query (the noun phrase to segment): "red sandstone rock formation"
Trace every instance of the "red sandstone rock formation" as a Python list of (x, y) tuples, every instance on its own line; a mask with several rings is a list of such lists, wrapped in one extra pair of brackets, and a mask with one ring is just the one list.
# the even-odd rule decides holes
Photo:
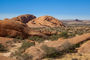
[(39, 17), (28, 22), (27, 25), (30, 27), (57, 27), (64, 26), (62, 22), (55, 18), (51, 16), (43, 16)]
[(10, 19), (10, 20), (21, 21), (23, 23), (27, 23), (31, 20), (37, 18), (33, 15), (28, 14), (24, 15), (21, 15)]
[(15, 37), (19, 36), (23, 38), (27, 37), (29, 29), (30, 28), (26, 25), (18, 21), (13, 21), (15, 20), (10, 21), (12, 20), (2, 20), (4, 21), (0, 21), (0, 36), (3, 37), (7, 36), (14, 37)]

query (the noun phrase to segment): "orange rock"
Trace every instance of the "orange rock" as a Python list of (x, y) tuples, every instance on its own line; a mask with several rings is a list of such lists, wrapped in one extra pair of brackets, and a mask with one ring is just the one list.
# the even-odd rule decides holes
[(62, 22), (55, 18), (51, 16), (43, 16), (39, 17), (28, 22), (27, 25), (30, 27), (57, 27), (64, 26)]
[(38, 36), (43, 36), (44, 37), (46, 35), (38, 31), (35, 31), (30, 28), (25, 24), (19, 21), (9, 20), (3, 20), (1, 21), (0, 22), (0, 37), (7, 37), (5, 36), (10, 37), (18, 37), (27, 38), (29, 36), (35, 36), (33, 35)]
[(22, 15), (15, 17), (9, 20), (21, 21), (22, 23), (26, 23), (31, 20), (37, 17), (33, 16), (35, 15), (25, 14), (27, 15)]
[(90, 53), (90, 41), (85, 42), (87, 43), (82, 44), (80, 48), (78, 50), (79, 53)]
[(11, 20), (13, 21), (9, 20), (3, 20), (1, 21), (0, 22), (0, 36), (3, 37), (7, 36), (14, 37), (20, 36), (20, 37), (24, 38), (28, 36), (29, 27), (26, 25), (18, 21)]

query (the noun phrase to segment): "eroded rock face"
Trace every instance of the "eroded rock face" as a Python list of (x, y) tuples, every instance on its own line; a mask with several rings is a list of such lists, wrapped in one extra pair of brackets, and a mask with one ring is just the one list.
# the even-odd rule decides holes
[(26, 25), (18, 21), (11, 20), (13, 21), (9, 20), (2, 20), (4, 21), (0, 21), (0, 36), (3, 37), (10, 36), (11, 37), (15, 37), (19, 36), (23, 38), (27, 37), (28, 35), (29, 27)]
[[(47, 53), (42, 49), (42, 47), (47, 46), (48, 47), (52, 47), (56, 49), (60, 46), (63, 41), (57, 40), (59, 41), (50, 41), (38, 44), (34, 46), (29, 47), (31, 48), (26, 49), (25, 53), (29, 54), (33, 56), (33, 60), (42, 60), (42, 57), (46, 56)], [(48, 48), (47, 49), (46, 47), (47, 51), (49, 51)], [(51, 51), (50, 53), (52, 53)]]
[(62, 22), (55, 18), (51, 16), (42, 16), (40, 17), (39, 17), (35, 19), (33, 19), (33, 20), (28, 22), (27, 25), (30, 27), (57, 27), (64, 26)]
[[(33, 60), (43, 60), (41, 59), (47, 55), (47, 52), (46, 54), (45, 50), (50, 51), (49, 53), (51, 54), (57, 51), (61, 52), (66, 50), (72, 47), (76, 44), (78, 44), (82, 42), (87, 41), (89, 38), (90, 40), (90, 33), (86, 33), (88, 34), (82, 34), (84, 35), (74, 37), (74, 38), (62, 40), (61, 38), (61, 40), (59, 39), (56, 41), (52, 41), (44, 42), (34, 46), (29, 47), (31, 48), (26, 49), (25, 53), (29, 54), (33, 56)], [(54, 47), (52, 48), (56, 49), (51, 52), (52, 51), (48, 49), (50, 48), (51, 49), (50, 47)], [(40, 47), (44, 47), (46, 49), (44, 50)], [(47, 47), (45, 47), (46, 45)], [(48, 46), (49, 48), (47, 48)], [(76, 41), (76, 42), (75, 43), (75, 41)], [(89, 51), (89, 50), (88, 49), (88, 51)]]
[(26, 23), (30, 21), (31, 20), (36, 18), (36, 16), (28, 14), (24, 15), (22, 15), (15, 17), (9, 20), (21, 21), (22, 23)]
[(83, 44), (81, 46), (78, 50), (79, 53), (90, 53), (90, 41), (88, 41)]
[(46, 35), (38, 31), (35, 31), (30, 28), (25, 24), (19, 21), (11, 20), (4, 20), (0, 21), (0, 37), (18, 37), (27, 38), (29, 36), (35, 36), (33, 35), (37, 36), (40, 36), (45, 37)]

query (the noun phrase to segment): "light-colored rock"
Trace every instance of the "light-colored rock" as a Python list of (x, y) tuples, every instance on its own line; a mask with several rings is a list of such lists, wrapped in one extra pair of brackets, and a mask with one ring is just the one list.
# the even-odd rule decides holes
[(8, 58), (10, 57), (0, 56), (0, 60), (14, 60), (16, 59)]
[(79, 53), (89, 53), (90, 55), (90, 40), (88, 41), (81, 45), (81, 46), (78, 50)]
[[(57, 51), (62, 52), (64, 50), (66, 50), (72, 47), (73, 45), (78, 44), (82, 42), (87, 41), (89, 38), (90, 40), (90, 33), (86, 33), (88, 34), (82, 34), (84, 35), (74, 37), (74, 38), (62, 40), (53, 41), (45, 42), (42, 43), (31, 47), (26, 50), (25, 53), (29, 54), (33, 56), (33, 60), (37, 60), (38, 59), (39, 60), (46, 56), (46, 52), (41, 49), (42, 46), (45, 45), (49, 47), (52, 47), (56, 49)], [(47, 51), (48, 51), (48, 50), (47, 49)]]

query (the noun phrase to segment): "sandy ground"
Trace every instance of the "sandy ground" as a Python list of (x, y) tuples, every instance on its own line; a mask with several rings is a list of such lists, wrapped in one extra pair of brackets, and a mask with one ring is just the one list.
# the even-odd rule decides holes
[(0, 51), (0, 55), (3, 56), (9, 57), (11, 53), (16, 51), (22, 44), (23, 43), (17, 43), (13, 44), (15, 46), (11, 48), (10, 48), (9, 52), (6, 52), (4, 53), (5, 52), (1, 53)]
[(2, 56), (0, 56), (0, 60), (14, 60), (16, 59), (12, 59), (8, 57)]

